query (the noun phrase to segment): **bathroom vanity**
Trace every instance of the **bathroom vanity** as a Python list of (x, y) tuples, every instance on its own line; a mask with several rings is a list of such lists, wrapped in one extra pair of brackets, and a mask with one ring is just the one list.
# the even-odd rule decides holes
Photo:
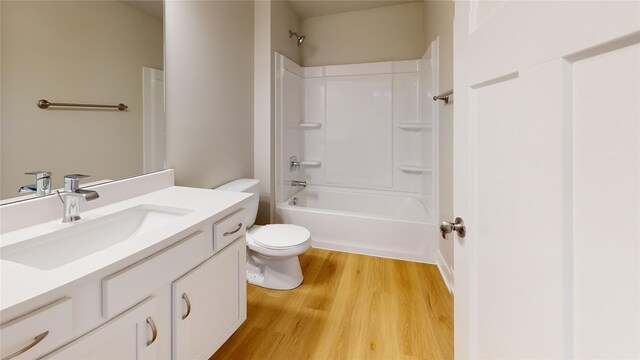
[[(54, 197), (41, 198), (0, 208), (3, 223), (0, 247), (0, 345), (1, 357), (61, 359), (121, 358), (125, 359), (152, 358), (197, 359), (210, 357), (246, 319), (245, 230), (245, 206), (251, 194), (179, 187), (173, 186), (173, 171), (166, 171), (93, 187), (101, 195), (95, 204), (85, 202), (80, 221), (64, 225), (60, 220), (62, 214), (60, 200)], [(25, 223), (20, 214), (33, 220)], [(57, 208), (57, 215), (50, 213)]]

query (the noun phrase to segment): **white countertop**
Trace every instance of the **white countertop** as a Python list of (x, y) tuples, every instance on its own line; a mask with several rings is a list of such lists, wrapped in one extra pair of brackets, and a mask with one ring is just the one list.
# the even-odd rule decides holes
[[(34, 301), (53, 291), (62, 292), (81, 281), (87, 281), (105, 276), (128, 265), (145, 258), (193, 233), (201, 223), (214, 219), (218, 220), (244, 206), (252, 194), (172, 186), (167, 188), (86, 211), (81, 213), (82, 219), (78, 223), (86, 222), (140, 205), (153, 205), (188, 209), (192, 211), (159, 227), (139, 235), (133, 239), (125, 241), (51, 270), (43, 270), (6, 260), (0, 260), (0, 314), (13, 307)], [(0, 239), (0, 248), (26, 241), (36, 236), (77, 225), (77, 223), (63, 224), (59, 219), (9, 232), (3, 233)]]

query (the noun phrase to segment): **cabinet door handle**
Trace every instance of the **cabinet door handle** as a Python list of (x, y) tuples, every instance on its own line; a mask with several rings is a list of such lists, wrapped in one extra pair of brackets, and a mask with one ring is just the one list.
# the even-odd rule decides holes
[(182, 294), (182, 298), (186, 303), (187, 307), (187, 311), (185, 315), (184, 313), (182, 316), (182, 320), (186, 319), (190, 314), (191, 310), (191, 304), (189, 299), (186, 293), (184, 293)]
[(228, 236), (236, 233), (241, 230), (243, 224), (241, 223), (239, 223), (235, 229), (231, 231), (229, 231), (224, 233), (223, 236)]
[(154, 343), (156, 339), (158, 334), (156, 325), (151, 317), (147, 317), (146, 322), (151, 328), (152, 332), (152, 338), (146, 342), (147, 346), (149, 346)]
[(11, 354), (6, 357), (2, 358), (2, 360), (8, 360), (16, 357), (24, 353), (32, 348), (42, 341), (49, 333), (49, 331), (45, 331), (45, 332), (34, 337), (34, 340), (32, 341), (27, 345), (21, 349)]

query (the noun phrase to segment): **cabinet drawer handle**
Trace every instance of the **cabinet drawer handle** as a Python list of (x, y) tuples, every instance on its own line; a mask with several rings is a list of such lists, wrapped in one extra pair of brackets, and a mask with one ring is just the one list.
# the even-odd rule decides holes
[(235, 229), (231, 231), (226, 232), (222, 235), (225, 236), (225, 237), (236, 233), (241, 229), (243, 224), (241, 223), (239, 223)]
[(2, 360), (8, 360), (16, 357), (24, 353), (32, 348), (42, 341), (49, 333), (49, 331), (45, 331), (45, 332), (34, 337), (34, 340), (28, 344), (28, 345), (21, 349), (11, 354), (6, 357), (2, 358)]
[(190, 314), (191, 310), (191, 304), (189, 299), (186, 293), (184, 293), (182, 294), (182, 298), (186, 303), (187, 307), (187, 311), (185, 315), (184, 313), (182, 316), (182, 320), (186, 319)]
[(147, 346), (149, 346), (154, 343), (156, 339), (158, 334), (156, 325), (151, 317), (147, 317), (146, 322), (151, 328), (152, 330), (152, 338), (146, 342)]

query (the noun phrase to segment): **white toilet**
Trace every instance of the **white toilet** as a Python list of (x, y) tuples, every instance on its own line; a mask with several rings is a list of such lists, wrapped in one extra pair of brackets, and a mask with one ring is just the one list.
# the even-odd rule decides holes
[(263, 287), (273, 289), (286, 290), (298, 287), (303, 281), (303, 276), (298, 257), (310, 247), (310, 233), (305, 227), (289, 224), (254, 225), (258, 209), (259, 197), (259, 179), (239, 179), (215, 188), (219, 190), (252, 193), (253, 195), (247, 208), (245, 223), (247, 227), (246, 239), (247, 245), (247, 279), (249, 283)]

